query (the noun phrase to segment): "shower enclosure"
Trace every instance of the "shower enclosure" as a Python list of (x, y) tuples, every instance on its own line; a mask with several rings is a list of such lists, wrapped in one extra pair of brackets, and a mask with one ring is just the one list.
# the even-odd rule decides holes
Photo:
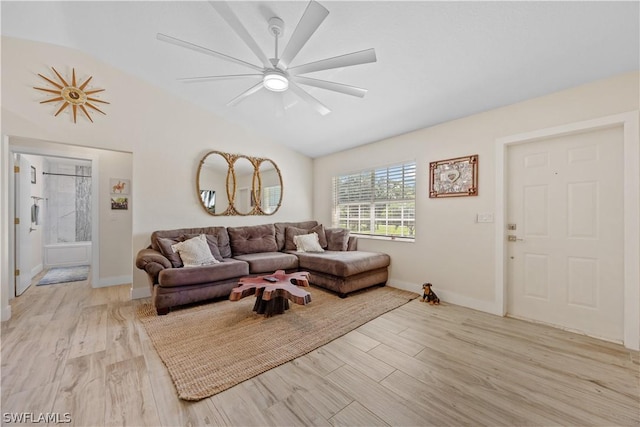
[(73, 162), (51, 159), (47, 159), (43, 175), (45, 206), (44, 215), (46, 215), (44, 223), (45, 232), (44, 259), (45, 267), (81, 265), (91, 265), (91, 253), (92, 207), (91, 169), (90, 162)]

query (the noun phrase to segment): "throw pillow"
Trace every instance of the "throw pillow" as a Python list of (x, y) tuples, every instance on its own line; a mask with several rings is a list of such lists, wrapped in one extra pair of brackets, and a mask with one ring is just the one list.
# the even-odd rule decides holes
[(303, 234), (295, 236), (293, 238), (295, 244), (298, 252), (324, 252), (323, 248), (321, 247), (317, 233), (313, 233), (309, 234)]
[(158, 237), (156, 241), (161, 252), (171, 263), (174, 268), (178, 268), (183, 266), (183, 262), (179, 254), (172, 249), (172, 245), (173, 245), (183, 240), (180, 239), (162, 238)]
[(206, 265), (216, 264), (221, 262), (214, 258), (209, 248), (205, 235), (202, 234), (198, 236), (185, 241), (177, 243), (171, 246), (173, 250), (179, 254), (183, 262), (185, 267), (192, 267)]
[(328, 245), (327, 249), (331, 251), (347, 251), (350, 234), (349, 229), (337, 228), (326, 228), (326, 236)]
[(306, 234), (310, 234), (315, 232), (318, 236), (319, 242), (320, 245), (323, 249), (327, 247), (327, 242), (325, 234), (325, 230), (322, 224), (320, 224), (310, 229), (307, 229), (290, 226), (285, 227), (285, 250), (297, 250), (296, 246), (293, 240), (295, 236)]
[(278, 252), (278, 247), (275, 234), (275, 226), (272, 224), (265, 224), (261, 225), (237, 227), (230, 227), (227, 229), (230, 241), (231, 248), (234, 256), (256, 253), (267, 252)]
[[(212, 255), (215, 259), (219, 261), (224, 261), (220, 251), (218, 244), (218, 240), (217, 236), (209, 234), (205, 234), (206, 240)], [(186, 234), (182, 236), (184, 241), (198, 236), (200, 234)]]

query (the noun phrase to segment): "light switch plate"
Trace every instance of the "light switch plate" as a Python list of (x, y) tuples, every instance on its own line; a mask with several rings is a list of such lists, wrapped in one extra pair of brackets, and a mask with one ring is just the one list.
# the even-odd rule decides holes
[(493, 223), (494, 221), (494, 214), (492, 213), (478, 213), (477, 215), (476, 222), (479, 223)]

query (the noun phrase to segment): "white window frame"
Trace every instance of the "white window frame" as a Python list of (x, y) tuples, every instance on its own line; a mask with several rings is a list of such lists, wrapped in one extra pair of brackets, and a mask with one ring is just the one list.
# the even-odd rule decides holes
[[(333, 178), (333, 227), (342, 227), (350, 229), (352, 233), (358, 236), (391, 240), (415, 241), (415, 230), (416, 162), (412, 160), (387, 166), (383, 166), (337, 176)], [(395, 187), (394, 192), (400, 192), (400, 196), (390, 196), (391, 189), (388, 184), (390, 176), (399, 178), (401, 182), (399, 187)], [(401, 211), (399, 220), (389, 215), (389, 209), (394, 203)], [(376, 181), (381, 177), (387, 184), (386, 189), (376, 188)], [(386, 232), (376, 232), (383, 222)], [(382, 204), (385, 208), (385, 214), (381, 216), (379, 208)], [(395, 227), (393, 232), (389, 232), (389, 227)], [(352, 180), (351, 184), (345, 183), (344, 180)], [(345, 194), (352, 191), (353, 195)], [(398, 185), (398, 178), (394, 181)]]

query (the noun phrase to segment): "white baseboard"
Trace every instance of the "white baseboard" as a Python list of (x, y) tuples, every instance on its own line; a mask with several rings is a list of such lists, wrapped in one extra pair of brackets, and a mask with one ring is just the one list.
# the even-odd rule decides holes
[(113, 276), (115, 277), (100, 278), (97, 284), (94, 283), (92, 287), (94, 288), (98, 288), (112, 286), (127, 284), (132, 284), (132, 276)]
[(151, 297), (151, 293), (149, 288), (148, 287), (140, 288), (133, 288), (132, 286), (131, 291), (131, 300)]
[(422, 294), (422, 289), (420, 284), (416, 284), (408, 282), (400, 281), (390, 278), (387, 282), (387, 286), (393, 287), (411, 292)]
[(12, 306), (8, 305), (4, 307), (3, 307), (1, 311), (0, 321), (4, 322), (5, 321), (9, 320), (11, 317), (11, 307)]
[(438, 290), (437, 293), (439, 298), (443, 301), (453, 304), (496, 315), (502, 317), (503, 317), (502, 310), (497, 307), (495, 301), (479, 300), (443, 290)]
[(44, 269), (43, 264), (39, 264), (31, 270), (31, 278), (35, 277), (38, 274)]
[[(466, 296), (440, 289), (434, 289), (440, 300), (448, 303), (465, 307), (484, 312), (500, 316), (502, 317), (502, 312), (498, 308), (495, 301), (480, 300), (467, 297)], [(387, 285), (396, 288), (418, 293), (422, 296), (422, 284), (417, 284), (390, 279), (389, 278)]]

